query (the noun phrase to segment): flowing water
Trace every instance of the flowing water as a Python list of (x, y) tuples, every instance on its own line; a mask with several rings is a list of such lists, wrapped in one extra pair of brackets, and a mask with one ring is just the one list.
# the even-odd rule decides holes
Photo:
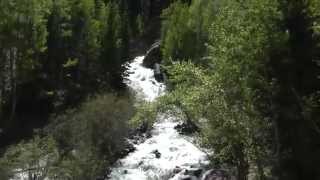
[[(166, 180), (170, 179), (171, 180), (187, 179), (186, 172), (195, 171), (203, 167), (208, 164), (208, 160), (206, 154), (195, 145), (192, 138), (185, 136), (179, 134), (174, 128), (179, 122), (176, 117), (169, 114), (159, 114), (157, 120), (151, 132), (151, 137), (143, 142), (144, 143), (134, 145), (136, 150), (117, 162), (110, 175), (110, 179), (115, 180)], [(153, 71), (142, 66), (143, 58), (145, 57), (141, 56), (134, 59), (135, 60), (128, 65), (128, 70), (129, 76), (126, 81), (127, 85), (133, 89), (136, 93), (138, 98), (141, 98), (147, 101), (153, 101), (158, 97), (165, 93), (165, 85), (155, 80)], [(187, 176), (191, 179), (196, 179), (195, 177)]]

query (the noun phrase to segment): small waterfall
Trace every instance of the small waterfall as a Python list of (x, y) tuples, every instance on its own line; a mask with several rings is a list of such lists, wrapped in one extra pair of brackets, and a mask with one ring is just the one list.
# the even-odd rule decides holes
[(140, 56), (133, 59), (135, 60), (126, 66), (128, 66), (128, 70), (127, 72), (129, 75), (125, 81), (126, 84), (134, 90), (138, 99), (143, 99), (147, 101), (152, 101), (156, 98), (164, 94), (165, 90), (165, 85), (162, 83), (157, 82), (155, 79), (153, 70), (151, 69), (146, 68), (142, 66), (144, 56)]

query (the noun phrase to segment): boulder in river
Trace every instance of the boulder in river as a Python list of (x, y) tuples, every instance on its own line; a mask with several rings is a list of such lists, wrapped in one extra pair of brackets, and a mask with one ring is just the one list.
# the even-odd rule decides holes
[(193, 169), (189, 170), (191, 175), (195, 176), (196, 177), (200, 177), (203, 171), (202, 169)]
[(193, 172), (187, 169), (179, 169), (180, 171), (179, 173), (175, 174), (173, 178), (171, 179), (174, 180), (198, 180), (198, 177), (194, 175), (193, 176)]
[(155, 156), (158, 160), (161, 156), (161, 153), (157, 150), (155, 150), (151, 152), (155, 155)]
[(181, 177), (180, 176), (179, 180), (196, 180), (196, 178), (194, 176), (186, 175)]
[(118, 158), (122, 158), (124, 157), (130, 153), (135, 151), (136, 149), (131, 143), (127, 142), (127, 144), (126, 142), (122, 150), (116, 153), (115, 158), (116, 156), (118, 160)]
[(174, 127), (179, 133), (184, 135), (188, 135), (192, 134), (196, 132), (199, 132), (199, 128), (195, 123), (191, 121), (189, 121), (181, 123)]
[(181, 172), (182, 170), (183, 169), (178, 166), (176, 166), (173, 171), (174, 174), (177, 174)]
[(227, 172), (223, 170), (211, 169), (212, 170), (207, 170), (209, 171), (205, 172), (202, 178), (202, 180), (230, 180), (230, 177)]

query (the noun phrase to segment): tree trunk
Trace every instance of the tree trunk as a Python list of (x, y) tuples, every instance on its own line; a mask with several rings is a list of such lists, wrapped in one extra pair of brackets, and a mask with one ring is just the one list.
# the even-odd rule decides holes
[(242, 143), (238, 145), (235, 145), (236, 158), (238, 159), (237, 170), (237, 180), (248, 180), (249, 166), (249, 164), (245, 156), (245, 155)]
[(11, 111), (10, 120), (12, 123), (13, 119), (14, 121), (16, 108), (17, 100), (17, 92), (16, 75), (16, 68), (17, 52), (17, 48), (13, 48), (11, 49), (10, 64), (10, 74), (11, 92)]
[(4, 75), (3, 77), (4, 69), (5, 58), (5, 54), (4, 50), (0, 52), (0, 119), (2, 119), (2, 112), (3, 104), (4, 98), (3, 100), (4, 84)]
[(259, 180), (265, 180), (266, 179), (266, 175), (265, 177), (263, 166), (259, 160), (256, 162), (257, 166)]

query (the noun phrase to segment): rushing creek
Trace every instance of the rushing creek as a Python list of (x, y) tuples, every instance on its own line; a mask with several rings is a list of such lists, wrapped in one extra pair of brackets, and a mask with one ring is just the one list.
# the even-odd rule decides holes
[[(180, 122), (173, 115), (167, 114), (158, 114), (156, 122), (151, 133), (151, 137), (147, 139), (142, 143), (134, 145), (136, 150), (117, 162), (111, 171), (110, 178), (112, 180), (158, 180), (201, 179), (201, 176), (197, 178), (190, 176), (186, 177), (186, 172), (197, 171), (208, 164), (208, 160), (205, 152), (198, 148), (195, 144), (193, 138), (179, 134), (174, 127)], [(128, 73), (129, 75), (125, 83), (136, 92), (137, 98), (141, 98), (147, 101), (153, 101), (158, 97), (165, 93), (165, 84), (155, 81), (153, 70), (143, 67), (142, 64), (144, 56), (140, 56), (135, 58), (128, 66)]]

